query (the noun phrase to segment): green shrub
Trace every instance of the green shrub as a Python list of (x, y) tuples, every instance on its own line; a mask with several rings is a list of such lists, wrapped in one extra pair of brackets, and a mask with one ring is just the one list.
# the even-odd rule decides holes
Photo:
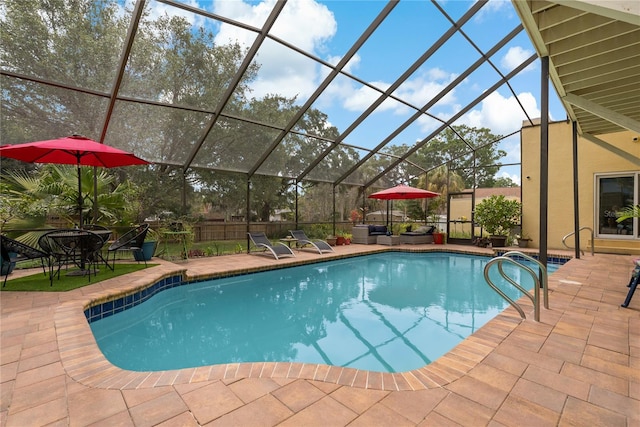
[(516, 226), (519, 222), (521, 211), (521, 203), (515, 200), (506, 199), (504, 195), (493, 195), (476, 205), (474, 218), (476, 223), (482, 227), (485, 231), (491, 235), (509, 235), (512, 228)]

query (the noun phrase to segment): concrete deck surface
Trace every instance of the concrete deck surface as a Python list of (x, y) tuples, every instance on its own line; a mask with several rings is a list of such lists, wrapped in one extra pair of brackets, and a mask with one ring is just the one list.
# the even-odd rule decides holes
[[(81, 309), (90, 301), (122, 293), (181, 269), (193, 277), (296, 263), (333, 256), (300, 251), (295, 258), (276, 260), (268, 256), (243, 254), (191, 260), (177, 264), (163, 261), (156, 267), (68, 292), (31, 293), (3, 291), (0, 295), (1, 383), (0, 426), (9, 426), (381, 426), (616, 426), (623, 427), (640, 426), (640, 295), (636, 295), (627, 309), (619, 307), (625, 297), (632, 265), (632, 256), (595, 254), (571, 260), (550, 277), (550, 310), (541, 309), (541, 322), (532, 321), (532, 307), (526, 307), (528, 320), (521, 320), (516, 311), (510, 307), (446, 355), (422, 369), (399, 374), (382, 374), (318, 365), (288, 364), (233, 364), (155, 373), (131, 373), (110, 365), (97, 349)], [(448, 249), (487, 254), (487, 249), (449, 245), (410, 245), (391, 249)], [(337, 246), (335, 256), (390, 249), (379, 245)]]

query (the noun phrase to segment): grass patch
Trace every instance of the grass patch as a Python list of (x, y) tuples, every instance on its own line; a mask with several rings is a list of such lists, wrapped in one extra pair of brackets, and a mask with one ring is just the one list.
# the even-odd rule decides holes
[[(35, 274), (15, 279), (9, 279), (1, 291), (23, 291), (46, 292), (62, 292), (71, 290), (123, 275), (144, 269), (145, 264), (117, 264), (114, 272), (103, 265), (99, 270), (97, 276), (91, 276), (91, 282), (87, 276), (67, 276), (67, 271), (63, 269), (60, 273), (60, 279), (54, 276), (53, 283), (51, 287), (48, 275), (44, 275), (41, 271)], [(147, 267), (151, 267), (159, 264), (148, 264)], [(70, 268), (69, 272), (74, 270)]]

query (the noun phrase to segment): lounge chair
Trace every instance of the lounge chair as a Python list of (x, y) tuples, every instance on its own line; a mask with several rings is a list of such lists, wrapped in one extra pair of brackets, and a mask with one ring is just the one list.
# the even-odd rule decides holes
[(308, 238), (303, 230), (290, 230), (290, 233), (293, 238), (296, 239), (296, 247), (301, 248), (308, 246), (312, 246), (321, 254), (325, 252), (334, 252), (334, 250), (326, 241), (318, 239), (312, 240)]
[(434, 239), (433, 234), (435, 230), (435, 226), (422, 226), (413, 231), (409, 231), (400, 233), (400, 242), (404, 244), (423, 244), (434, 243)]
[[(277, 259), (281, 258), (279, 257), (290, 256), (295, 257), (295, 255), (291, 249), (286, 245), (278, 241), (274, 246), (262, 231), (258, 233), (247, 233), (251, 241), (255, 247), (270, 251), (273, 256)], [(249, 246), (249, 253), (251, 248)]]
[[(3, 235), (0, 235), (0, 240), (2, 263), (12, 264), (23, 260), (34, 259), (40, 259), (44, 274), (46, 275), (45, 260), (49, 261), (48, 254), (39, 249), (35, 248), (13, 239), (7, 237)], [(6, 284), (7, 279), (11, 268), (2, 266), (4, 271), (6, 268), (6, 274), (3, 283), (3, 288)]]

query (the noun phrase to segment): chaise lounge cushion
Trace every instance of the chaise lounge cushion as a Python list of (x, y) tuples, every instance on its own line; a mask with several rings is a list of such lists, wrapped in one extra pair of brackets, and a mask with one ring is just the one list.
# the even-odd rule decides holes
[(433, 233), (435, 230), (435, 226), (420, 226), (415, 231), (411, 231), (405, 232), (400, 234), (400, 242), (404, 244), (424, 244), (433, 243)]
[(431, 235), (435, 231), (435, 227), (433, 226), (421, 226), (416, 229), (417, 230), (411, 231), (409, 231), (401, 233), (401, 235), (415, 236), (418, 235)]

